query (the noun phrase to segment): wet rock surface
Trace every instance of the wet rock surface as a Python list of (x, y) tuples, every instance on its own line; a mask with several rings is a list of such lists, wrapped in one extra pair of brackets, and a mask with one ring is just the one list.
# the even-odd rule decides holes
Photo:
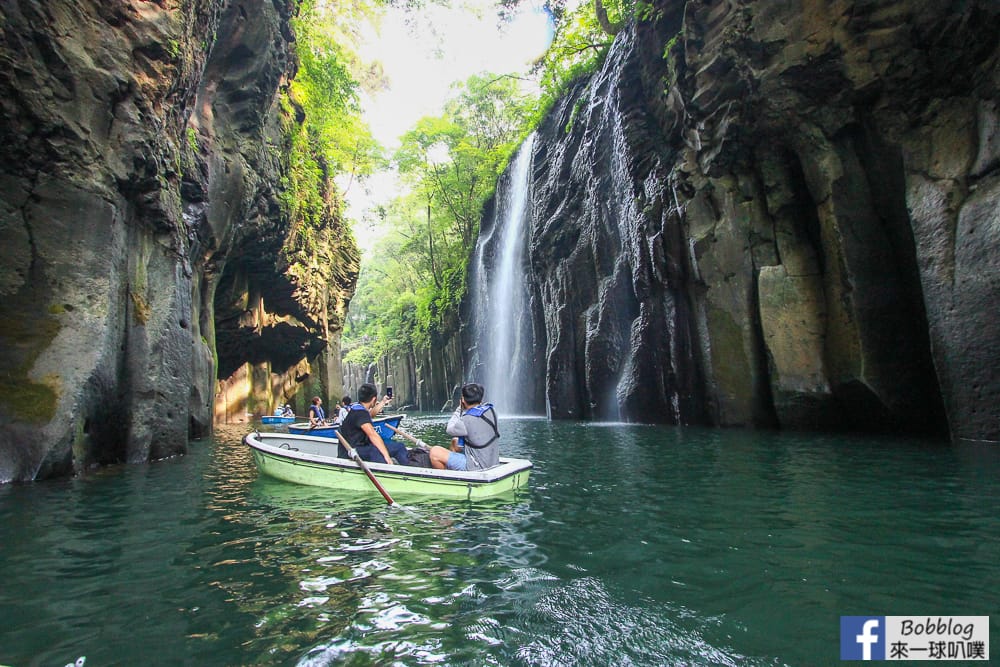
[(955, 5), (921, 1), (765, 3), (713, 1), (655, 3), (654, 17), (624, 29), (599, 73), (576, 86), (539, 128), (533, 163), (530, 258), (525, 269), (534, 299), (535, 346), (546, 351), (535, 399), (547, 403), (553, 417), (946, 434), (958, 439), (1000, 440), (1000, 383), (995, 352), (1000, 346), (998, 243), (1000, 236), (998, 118), (1000, 5), (984, 1)]
[(15, 0), (0, 7), (0, 114), (4, 158), (0, 163), (0, 229), (5, 257), (0, 276), (0, 481), (37, 479), (96, 463), (146, 461), (185, 452), (189, 438), (207, 435), (214, 420), (262, 408), (311, 375), (330, 375), (339, 384), (339, 358), (324, 363), (321, 353), (337, 335), (356, 278), (358, 255), (352, 240), (342, 241), (336, 210), (328, 216), (326, 256), (310, 256), (307, 271), (287, 240), (295, 234), (280, 203), (280, 183), (287, 168), (278, 93), (295, 69), (290, 43), (293, 2), (197, 0), (186, 2)]

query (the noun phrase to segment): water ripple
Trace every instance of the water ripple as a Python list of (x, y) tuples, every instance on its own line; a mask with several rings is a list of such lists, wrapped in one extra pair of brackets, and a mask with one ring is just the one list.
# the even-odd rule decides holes
[[(215, 442), (193, 443), (190, 455), (154, 465), (114, 467), (51, 483), (0, 487), (0, 561), (8, 578), (0, 589), (0, 615), (5, 621), (0, 663), (62, 665), (86, 654), (89, 664), (320, 665), (810, 665), (836, 663), (838, 614), (987, 613), (999, 608), (997, 547), (1000, 542), (1000, 453), (884, 439), (726, 432), (631, 425), (585, 425), (507, 419), (502, 428), (506, 453), (530, 457), (536, 464), (528, 491), (480, 503), (408, 498), (403, 511), (363, 495), (286, 484), (258, 476), (246, 447), (238, 443), (243, 430), (220, 431)], [(416, 418), (413, 431), (428, 440), (441, 433), (447, 416)]]

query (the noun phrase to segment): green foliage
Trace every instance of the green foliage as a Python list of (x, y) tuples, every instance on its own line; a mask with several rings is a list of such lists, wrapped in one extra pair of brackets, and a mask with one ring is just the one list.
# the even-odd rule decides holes
[(344, 336), (350, 360), (359, 361), (398, 350), (431, 346), (436, 337), (454, 328), (459, 307), (465, 294), (468, 259), (475, 245), (483, 204), (492, 195), (498, 178), (524, 134), (529, 102), (513, 78), (481, 74), (456, 87), (441, 116), (421, 118), (402, 138), (394, 163), (410, 190), (383, 209), (383, 223), (390, 230), (362, 268)]
[(664, 88), (665, 95), (677, 79), (677, 65), (678, 61), (682, 56), (683, 43), (681, 39), (684, 31), (680, 31), (671, 38), (665, 46), (662, 57), (667, 62), (667, 72), (663, 78)]
[(635, 8), (634, 10), (637, 21), (644, 22), (651, 22), (656, 20), (663, 16), (664, 13), (662, 9), (657, 8), (652, 4), (643, 0), (637, 0), (635, 3)]
[(575, 102), (564, 130), (567, 134), (571, 131), (575, 123), (577, 116), (587, 101), (586, 95), (580, 95)]
[(318, 228), (329, 201), (339, 198), (339, 193), (331, 192), (333, 176), (343, 174), (358, 177), (369, 175), (382, 162), (381, 149), (362, 118), (358, 98), (359, 84), (354, 74), (363, 70), (357, 55), (347, 46), (354, 42), (357, 22), (371, 11), (371, 4), (347, 0), (328, 2), (321, 0), (302, 0), (298, 14), (292, 22), (296, 35), (295, 49), (299, 62), (298, 73), (283, 92), (281, 101), (286, 119), (286, 147), (290, 163), (289, 178), (281, 184), (280, 197), (293, 219), (302, 222), (300, 242), (307, 246), (312, 240), (308, 230)]
[[(438, 215), (436, 221), (431, 221), (429, 235), (439, 232), (446, 235), (445, 243), (458, 242), (466, 253), (475, 240), (482, 205), (495, 188), (496, 181), (521, 136), (527, 101), (513, 79), (483, 74), (470, 77), (446, 105), (443, 116), (422, 119), (403, 138), (396, 160), (399, 171), (414, 187), (414, 192)], [(440, 284), (440, 272), (435, 272), (435, 282)]]
[[(571, 10), (560, 9), (558, 22), (552, 44), (534, 68), (539, 78), (540, 95), (531, 118), (533, 125), (537, 125), (553, 106), (556, 101), (566, 93), (573, 83), (594, 73), (605, 57), (613, 38), (602, 26), (595, 9), (595, 1), (581, 3)], [(612, 23), (621, 24), (633, 10), (634, 0), (609, 0), (601, 3)]]

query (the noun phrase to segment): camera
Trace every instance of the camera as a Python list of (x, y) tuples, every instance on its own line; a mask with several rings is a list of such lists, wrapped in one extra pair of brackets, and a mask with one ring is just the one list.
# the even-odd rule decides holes
[(393, 396), (393, 387), (387, 385), (386, 390), (386, 397), (390, 398), (390, 400)]

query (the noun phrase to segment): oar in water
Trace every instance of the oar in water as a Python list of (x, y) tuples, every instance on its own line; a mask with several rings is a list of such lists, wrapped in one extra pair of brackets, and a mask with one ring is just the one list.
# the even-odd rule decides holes
[(417, 444), (421, 449), (428, 450), (429, 446), (423, 441), (417, 438), (403, 429), (395, 427), (390, 424), (385, 424), (388, 428)]
[(357, 452), (342, 435), (339, 430), (335, 431), (339, 443), (343, 445), (348, 452), (349, 456), (356, 462), (389, 505), (394, 505), (394, 501), (388, 493), (377, 479)]

